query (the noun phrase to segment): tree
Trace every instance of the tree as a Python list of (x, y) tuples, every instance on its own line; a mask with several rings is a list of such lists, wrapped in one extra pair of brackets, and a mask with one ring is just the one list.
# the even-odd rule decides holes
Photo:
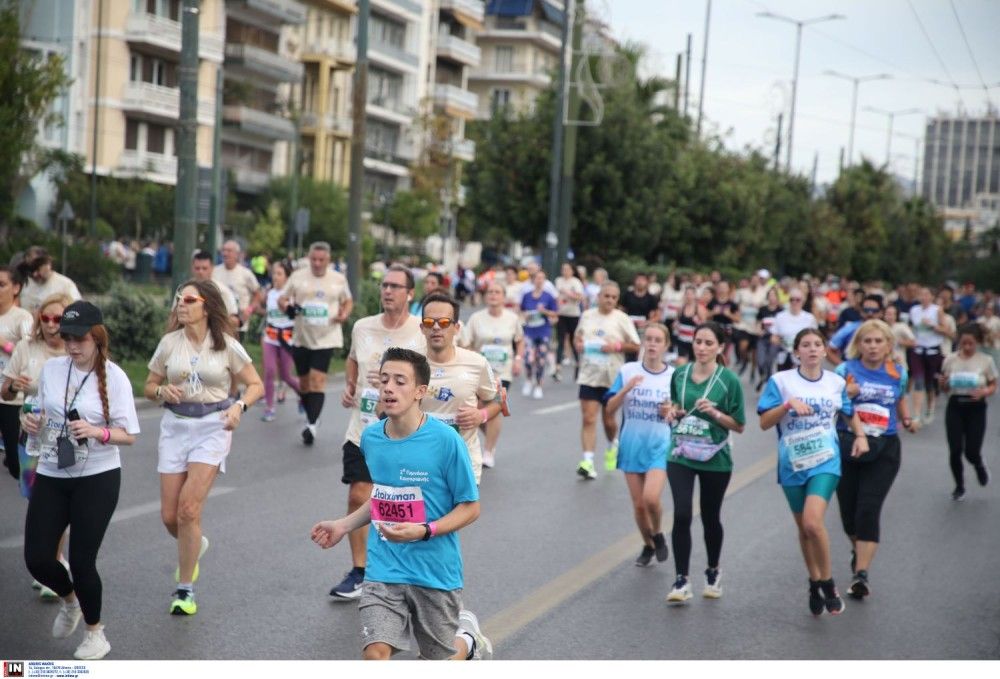
[(413, 191), (396, 191), (391, 200), (376, 210), (375, 215), (376, 221), (393, 230), (397, 235), (406, 236), (416, 241), (422, 240), (438, 231), (439, 208), (433, 194), (426, 190), (415, 190)]
[(286, 229), (282, 216), (280, 206), (276, 200), (272, 200), (268, 206), (264, 215), (259, 218), (248, 236), (248, 249), (250, 253), (262, 253), (275, 258), (283, 248)]
[[(305, 242), (324, 241), (329, 242), (336, 255), (346, 253), (347, 235), (347, 196), (343, 189), (332, 182), (320, 181), (308, 176), (298, 177), (298, 206), (310, 209), (310, 227), (305, 237)], [(277, 201), (283, 215), (287, 210), (291, 192), (290, 176), (273, 179), (267, 190), (258, 195), (257, 210), (263, 214), (273, 201)]]
[(64, 58), (54, 53), (41, 57), (23, 48), (20, 43), (19, 1), (15, 0), (0, 0), (0, 149), (4, 149), (0, 156), (0, 232), (5, 233), (13, 213), (16, 198), (30, 178), (42, 170), (50, 156), (41, 152), (35, 138), (40, 125), (50, 125), (59, 122), (59, 115), (49, 112), (50, 105), (70, 81), (64, 70)]

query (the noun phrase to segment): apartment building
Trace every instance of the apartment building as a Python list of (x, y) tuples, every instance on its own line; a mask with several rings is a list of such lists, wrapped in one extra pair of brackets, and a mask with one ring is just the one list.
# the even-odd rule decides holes
[(350, 100), (356, 55), (355, 37), (357, 28), (355, 0), (304, 0), (306, 11), (305, 23), (290, 30), (290, 39), (297, 48), (297, 55), (304, 68), (302, 83), (294, 87), (293, 98), (298, 110), (301, 148), (301, 173), (323, 181), (331, 181), (346, 188), (349, 184), (352, 125)]
[(292, 85), (302, 82), (305, 66), (294, 57), (297, 47), (291, 40), (292, 28), (306, 23), (306, 6), (295, 0), (225, 0), (225, 55), (223, 109), (223, 127), (221, 131), (222, 166), (231, 172), (238, 202), (264, 190), (272, 177), (288, 174), (288, 144), (295, 138), (296, 129), (291, 117)]
[(470, 73), (469, 88), (478, 98), (478, 118), (489, 118), (496, 109), (506, 107), (519, 111), (530, 109), (540, 92), (549, 87), (557, 70), (561, 48), (562, 27), (565, 21), (564, 3), (557, 0), (489, 0), (485, 9), (485, 24), (477, 39), (481, 52), (481, 64)]
[[(96, 170), (99, 175), (143, 178), (166, 184), (176, 183), (175, 127), (180, 105), (178, 72), (181, 46), (181, 0), (21, 0), (23, 45), (42, 54), (54, 51), (65, 55), (67, 72), (74, 82), (53, 106), (63, 116), (63, 124), (39, 131), (42, 144), (84, 156), (88, 169), (96, 156)], [(224, 0), (201, 0), (199, 30), (198, 165), (210, 167), (214, 122), (215, 88), (218, 66), (223, 61)], [(21, 198), (21, 214), (47, 225), (56, 195), (49, 179), (37, 176)], [(95, 118), (98, 135), (94, 136)]]
[(476, 40), (484, 27), (485, 8), (482, 0), (439, 0), (433, 44), (435, 59), (432, 94), (434, 110), (447, 119), (449, 136), (445, 148), (455, 160), (470, 162), (474, 159), (475, 147), (473, 142), (465, 138), (465, 123), (477, 115), (479, 97), (471, 91), (469, 82), (472, 70), (481, 65), (481, 48), (476, 45)]
[(969, 208), (978, 194), (1000, 194), (1000, 121), (995, 110), (990, 110), (987, 115), (978, 117), (941, 115), (928, 120), (926, 124), (922, 192), (925, 198), (944, 208)]

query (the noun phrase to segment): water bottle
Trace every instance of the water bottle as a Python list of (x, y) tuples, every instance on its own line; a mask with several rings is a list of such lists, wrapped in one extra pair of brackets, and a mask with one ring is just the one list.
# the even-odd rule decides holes
[[(38, 456), (40, 453), (40, 440), (38, 435), (27, 434), (26, 453), (31, 456)], [(30, 402), (26, 400), (23, 407), (23, 412), (40, 418), (42, 411), (40, 405), (36, 402)]]

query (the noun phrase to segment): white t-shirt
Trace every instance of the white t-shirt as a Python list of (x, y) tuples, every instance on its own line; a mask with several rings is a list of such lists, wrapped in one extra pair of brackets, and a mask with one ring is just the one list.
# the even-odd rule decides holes
[(597, 307), (583, 312), (575, 336), (582, 338), (584, 347), (577, 380), (577, 384), (595, 387), (610, 387), (619, 371), (624, 364), (624, 352), (604, 353), (600, 348), (609, 342), (626, 342), (639, 343), (640, 339), (633, 323), (623, 311), (614, 308), (607, 314), (602, 314)]
[(795, 336), (802, 330), (808, 328), (818, 328), (818, 324), (816, 319), (810, 312), (802, 311), (796, 315), (787, 310), (783, 310), (774, 317), (774, 321), (771, 327), (771, 333), (780, 337), (785, 348), (790, 351), (792, 349)]
[[(17, 306), (12, 306), (6, 313), (0, 316), (0, 375), (4, 372), (13, 355), (14, 347), (9, 355), (2, 347), (9, 342), (15, 345), (23, 339), (30, 337), (33, 325), (33, 319), (32, 314)], [(11, 405), (19, 405), (23, 402), (19, 397), (12, 401), (8, 401), (0, 399), (0, 403)]]
[(231, 393), (233, 376), (239, 373), (252, 360), (240, 343), (229, 335), (225, 335), (226, 349), (219, 351), (212, 350), (212, 333), (207, 333), (200, 347), (196, 348), (186, 336), (184, 330), (180, 329), (163, 336), (147, 366), (150, 371), (167, 378), (164, 382), (184, 388), (183, 402), (196, 403), (216, 403), (226, 400)]
[(290, 345), (292, 337), (292, 329), (294, 325), (294, 320), (289, 318), (286, 312), (280, 309), (278, 301), (283, 291), (272, 288), (267, 294), (266, 301), (266, 321), (264, 331), (263, 341), (268, 344), (280, 346), (278, 334), (284, 331), (286, 335), (286, 343)]
[(481, 353), (487, 360), (498, 377), (502, 380), (511, 381), (513, 376), (512, 371), (514, 356), (514, 343), (523, 340), (523, 330), (518, 315), (507, 309), (502, 309), (499, 317), (492, 316), (487, 308), (474, 313), (463, 326), (459, 341), (460, 345)]
[[(228, 269), (224, 266), (216, 266), (213, 270), (212, 279), (219, 284), (221, 288), (228, 289), (233, 294), (238, 302), (239, 311), (246, 309), (260, 287), (255, 275), (245, 266), (238, 264), (232, 269)], [(245, 319), (241, 329), (246, 330), (249, 319)]]
[(352, 299), (347, 280), (343, 274), (328, 269), (322, 277), (316, 277), (309, 267), (292, 272), (283, 292), (288, 299), (302, 307), (302, 311), (296, 316), (294, 337), (296, 345), (312, 349), (327, 349), (343, 347), (343, 338), (342, 325), (333, 320), (340, 314), (341, 305)]
[(54, 295), (66, 295), (73, 301), (81, 300), (81, 295), (75, 283), (70, 279), (57, 272), (52, 272), (49, 279), (45, 283), (40, 285), (30, 278), (23, 287), (20, 296), (20, 303), (23, 308), (32, 313), (36, 311), (45, 299)]
[[(582, 314), (581, 305), (586, 296), (583, 285), (579, 279), (575, 277), (563, 278), (565, 277), (556, 277), (555, 286), (558, 292), (558, 315), (570, 317), (578, 317)], [(567, 293), (573, 293), (579, 296), (576, 300), (571, 300)]]
[(42, 411), (42, 429), (36, 438), (40, 455), (37, 472), (48, 477), (69, 478), (99, 474), (121, 467), (118, 445), (104, 445), (93, 439), (87, 439), (82, 447), (71, 437), (76, 453), (76, 465), (63, 469), (58, 469), (56, 442), (65, 421), (65, 411), (75, 408), (83, 420), (100, 427), (123, 428), (130, 434), (137, 435), (140, 431), (131, 385), (125, 372), (113, 362), (106, 361), (107, 391), (110, 421), (105, 423), (96, 372), (87, 373), (76, 368), (69, 357), (59, 357), (48, 360), (42, 368), (39, 385), (39, 401)]
[(944, 341), (944, 337), (933, 329), (939, 325), (939, 315), (940, 311), (938, 305), (932, 304), (925, 308), (918, 303), (910, 309), (909, 320), (914, 329), (917, 347), (939, 349)]

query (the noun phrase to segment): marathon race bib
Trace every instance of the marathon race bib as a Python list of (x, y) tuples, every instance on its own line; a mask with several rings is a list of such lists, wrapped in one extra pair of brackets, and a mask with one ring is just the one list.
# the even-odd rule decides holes
[(536, 309), (528, 314), (526, 323), (526, 327), (533, 328), (541, 327), (545, 325), (545, 319), (541, 312)]
[(637, 327), (642, 327), (646, 325), (648, 321), (647, 316), (637, 315), (630, 315), (629, 318)]
[(363, 428), (379, 420), (376, 410), (379, 399), (379, 390), (368, 387), (364, 387), (361, 391), (359, 398), (360, 420)]
[(604, 340), (588, 340), (584, 342), (584, 359), (589, 363), (599, 365), (603, 365), (609, 362), (608, 354), (601, 351), (605, 344)]
[[(58, 466), (58, 439), (62, 430), (62, 423), (47, 417), (37, 436), (29, 438), (29, 444), (26, 448), (26, 453), (30, 456), (38, 456), (41, 460)], [(74, 439), (70, 438), (74, 449), (76, 465), (86, 461), (88, 456), (88, 448), (77, 446)], [(31, 446), (32, 439), (36, 445)]]
[(509, 358), (509, 348), (502, 345), (496, 344), (487, 344), (482, 347), (481, 352), (494, 370), (499, 371), (505, 367)]
[(863, 403), (855, 405), (855, 409), (858, 414), (863, 426), (864, 431), (867, 436), (876, 437), (882, 436), (888, 429), (890, 422), (890, 412), (888, 408), (874, 403)]
[(678, 324), (676, 327), (676, 332), (677, 340), (688, 344), (693, 343), (693, 340), (695, 332), (695, 326), (683, 324)]
[(970, 392), (983, 385), (981, 381), (981, 374), (974, 372), (952, 372), (949, 376), (949, 387), (951, 391), (966, 393)]
[(785, 435), (782, 440), (790, 464), (795, 473), (813, 468), (835, 457), (835, 453), (831, 443), (828, 430), (822, 426), (808, 430)]
[(426, 508), (421, 488), (415, 486), (411, 487), (395, 487), (375, 484), (373, 488), (371, 498), (371, 519), (379, 531), (380, 538), (386, 540), (381, 532), (379, 523), (391, 526), (400, 523), (426, 523)]
[(709, 422), (692, 414), (684, 416), (673, 429), (674, 454), (691, 460), (703, 462), (709, 460), (728, 443), (728, 438), (719, 443), (712, 442)]
[(460, 430), (456, 420), (456, 416), (454, 414), (426, 412), (427, 415), (436, 419), (453, 428), (457, 432), (461, 431)]
[(310, 301), (302, 304), (302, 314), (306, 325), (324, 327), (329, 326), (329, 307), (325, 302)]

